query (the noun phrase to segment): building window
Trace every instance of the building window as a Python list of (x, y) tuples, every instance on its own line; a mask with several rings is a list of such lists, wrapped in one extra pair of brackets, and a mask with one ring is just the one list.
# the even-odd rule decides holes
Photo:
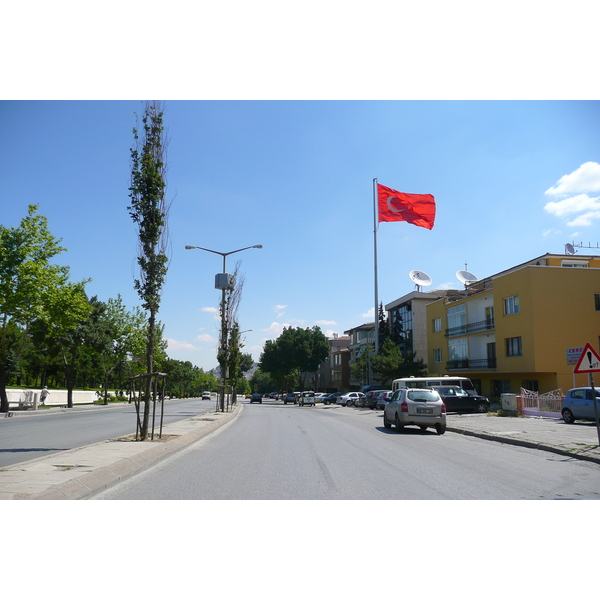
[(563, 260), (561, 263), (562, 268), (563, 267), (576, 268), (586, 268), (590, 265), (588, 261), (575, 261), (571, 260), (567, 261)]
[(461, 304), (447, 309), (447, 317), (448, 335), (464, 335), (466, 332), (466, 304)]
[(463, 369), (468, 368), (468, 342), (467, 338), (459, 338), (448, 341), (448, 369)]
[(525, 389), (530, 391), (539, 392), (539, 381), (537, 380), (522, 380), (522, 384), (521, 387)]
[(520, 312), (519, 296), (516, 295), (511, 297), (504, 299), (504, 315), (509, 315), (516, 314)]
[(595, 309), (596, 311), (600, 311), (600, 293), (595, 293), (594, 295), (595, 305)]
[[(442, 322), (441, 318), (436, 318), (434, 319), (433, 320), (433, 332), (440, 332), (442, 328)], [(600, 294), (596, 295), (600, 297)], [(600, 310), (600, 309), (597, 308), (597, 310)]]
[(517, 356), (522, 356), (522, 337), (515, 337), (513, 338), (506, 338), (506, 357)]
[(435, 363), (441, 363), (443, 362), (442, 357), (442, 349), (434, 349), (433, 354)]

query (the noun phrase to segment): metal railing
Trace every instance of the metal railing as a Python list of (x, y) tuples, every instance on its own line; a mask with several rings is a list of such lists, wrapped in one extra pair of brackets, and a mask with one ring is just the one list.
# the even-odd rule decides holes
[(495, 324), (494, 319), (487, 319), (483, 321), (480, 321), (446, 329), (445, 332), (445, 337), (454, 337), (487, 331), (494, 330), (495, 328)]

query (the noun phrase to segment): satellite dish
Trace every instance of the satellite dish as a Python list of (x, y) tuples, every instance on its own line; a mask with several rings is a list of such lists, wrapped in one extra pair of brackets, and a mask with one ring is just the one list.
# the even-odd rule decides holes
[(431, 280), (430, 276), (423, 272), (418, 270), (414, 270), (409, 273), (409, 277), (416, 285), (417, 289), (419, 292), (421, 287), (426, 287), (432, 284), (432, 280)]
[(478, 281), (478, 279), (475, 275), (468, 271), (464, 270), (460, 270), (456, 272), (456, 276), (459, 281), (465, 285)]
[(575, 250), (573, 245), (569, 243), (568, 243), (566, 244), (565, 245), (565, 252), (567, 255), (571, 255), (575, 254)]

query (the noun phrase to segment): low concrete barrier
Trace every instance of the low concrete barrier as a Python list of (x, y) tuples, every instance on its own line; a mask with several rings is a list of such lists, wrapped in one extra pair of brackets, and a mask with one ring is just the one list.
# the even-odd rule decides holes
[[(7, 389), (9, 408), (20, 409), (33, 408), (39, 404), (41, 389)], [(67, 390), (48, 390), (49, 392), (44, 402), (45, 406), (66, 406), (68, 401), (67, 398), (68, 394)], [(91, 404), (99, 398), (95, 391), (73, 391), (73, 404)]]

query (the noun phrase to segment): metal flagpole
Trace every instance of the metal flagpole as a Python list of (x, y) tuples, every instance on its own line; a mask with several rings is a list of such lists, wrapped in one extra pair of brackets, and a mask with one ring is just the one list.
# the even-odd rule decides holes
[(377, 201), (377, 178), (373, 178), (373, 193), (374, 215), (374, 280), (375, 302), (375, 353), (379, 353), (379, 334), (378, 311), (378, 281), (377, 258), (377, 227), (378, 223), (377, 216), (378, 218)]

